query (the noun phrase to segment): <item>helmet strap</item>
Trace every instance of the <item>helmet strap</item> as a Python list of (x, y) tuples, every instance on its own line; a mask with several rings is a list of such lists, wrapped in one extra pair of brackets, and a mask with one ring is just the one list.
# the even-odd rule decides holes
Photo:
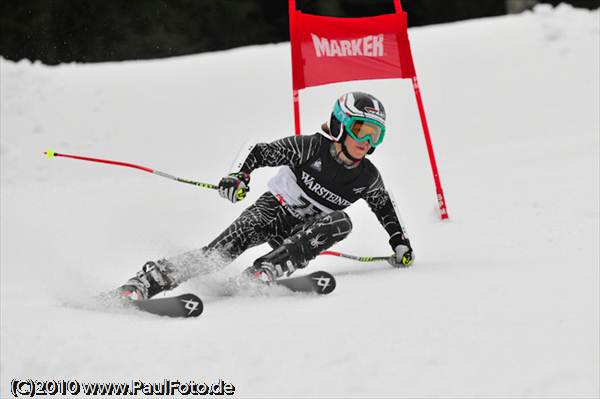
[(347, 158), (355, 163), (361, 162), (362, 158), (357, 159), (350, 154), (346, 146), (345, 141), (347, 134), (345, 131), (342, 136), (341, 144), (342, 152)]
[(359, 162), (363, 159), (362, 158), (358, 159), (354, 157), (349, 153), (345, 144), (343, 142), (342, 144), (342, 152), (346, 157), (354, 162)]

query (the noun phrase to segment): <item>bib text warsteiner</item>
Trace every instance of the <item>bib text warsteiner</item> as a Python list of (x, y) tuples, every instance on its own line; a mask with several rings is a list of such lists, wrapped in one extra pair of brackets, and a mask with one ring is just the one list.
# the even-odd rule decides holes
[(337, 194), (332, 192), (320, 184), (316, 182), (314, 177), (302, 170), (302, 183), (310, 190), (324, 199), (334, 204), (345, 207), (350, 206), (351, 202), (343, 198)]

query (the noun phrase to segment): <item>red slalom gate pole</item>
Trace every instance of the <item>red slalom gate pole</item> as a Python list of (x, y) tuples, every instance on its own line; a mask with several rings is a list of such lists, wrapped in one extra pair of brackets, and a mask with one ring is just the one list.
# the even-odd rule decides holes
[(130, 163), (111, 160), (81, 156), (58, 153), (51, 150), (49, 150), (44, 152), (44, 153), (48, 158), (59, 157), (69, 158), (78, 160), (101, 163), (137, 169), (179, 182), (190, 184), (203, 188), (214, 189), (218, 189), (218, 186), (213, 184), (194, 181), (174, 176), (170, 174), (153, 169), (143, 166)]
[(292, 91), (293, 101), (294, 123), (295, 135), (301, 135), (300, 114), (299, 91), (302, 86), (303, 88), (303, 78), (300, 78), (301, 74), (298, 73), (299, 64), (297, 63), (301, 62), (301, 56), (297, 41), (296, 0), (288, 0), (289, 25), (290, 37), (291, 62), (292, 70)]
[[(438, 170), (432, 143), (431, 140), (427, 121), (424, 108), (421, 94), (416, 74), (412, 78), (413, 86), (425, 138), (425, 139), (433, 175), (435, 184), (437, 198), (440, 211), (440, 216), (442, 220), (448, 219), (448, 214), (444, 195)], [(393, 0), (396, 13), (399, 13), (403, 12), (402, 6), (400, 0)]]
[(299, 90), (293, 89), (293, 97), (294, 113), (294, 117), (295, 133), (297, 136), (300, 135), (301, 130), (300, 123), (300, 118), (299, 97)]
[(441, 220), (448, 219), (448, 214), (444, 195), (438, 170), (433, 147), (431, 140), (427, 121), (422, 100), (419, 86), (416, 75), (412, 79), (415, 95), (421, 120), (430, 162), (435, 184), (438, 203), (440, 211)]

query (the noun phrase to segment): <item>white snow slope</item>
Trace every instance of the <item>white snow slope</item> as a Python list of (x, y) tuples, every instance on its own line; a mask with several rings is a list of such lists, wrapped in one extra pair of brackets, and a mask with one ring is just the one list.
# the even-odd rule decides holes
[[(352, 90), (370, 91), (385, 103), (389, 114), (389, 134), (371, 158), (394, 193), (417, 255), (414, 267), (398, 270), (384, 264), (367, 264), (320, 256), (305, 271), (324, 269), (336, 274), (339, 286), (330, 297), (284, 294), (217, 297), (212, 283), (242, 270), (268, 247), (253, 248), (216, 276), (188, 282), (174, 292), (195, 292), (206, 300), (205, 314), (195, 320), (167, 319), (128, 310), (104, 309), (92, 297), (124, 282), (147, 260), (167, 257), (205, 245), (265, 190), (273, 169), (254, 171), (250, 198), (234, 206), (209, 191), (130, 169), (42, 156), (45, 149), (138, 163), (187, 178), (214, 182), (227, 173), (239, 148), (249, 138), (273, 140), (293, 133), (289, 44), (257, 46), (216, 53), (152, 61), (47, 67), (38, 63), (1, 61), (1, 398), (10, 397), (11, 379), (76, 379), (80, 381), (157, 382), (165, 378), (212, 382), (220, 378), (234, 384), (236, 397), (303, 396), (340, 397), (599, 397), (599, 107), (599, 12), (563, 7), (539, 7), (523, 14), (414, 29), (409, 32), (451, 219), (442, 223), (437, 216), (434, 188), (411, 82), (390, 80), (347, 83), (309, 89), (301, 94), (303, 132), (315, 133), (339, 94)], [(356, 229), (335, 249), (358, 255), (389, 255), (386, 233), (363, 202), (348, 208)]]

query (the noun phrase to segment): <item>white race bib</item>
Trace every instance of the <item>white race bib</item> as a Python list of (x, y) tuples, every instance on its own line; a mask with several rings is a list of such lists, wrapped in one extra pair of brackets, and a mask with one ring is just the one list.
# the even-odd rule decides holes
[(273, 194), (280, 197), (288, 208), (295, 216), (303, 219), (332, 212), (333, 210), (317, 202), (304, 193), (304, 192), (298, 184), (295, 176), (290, 167), (285, 166), (280, 168), (277, 174), (269, 180), (268, 187)]

